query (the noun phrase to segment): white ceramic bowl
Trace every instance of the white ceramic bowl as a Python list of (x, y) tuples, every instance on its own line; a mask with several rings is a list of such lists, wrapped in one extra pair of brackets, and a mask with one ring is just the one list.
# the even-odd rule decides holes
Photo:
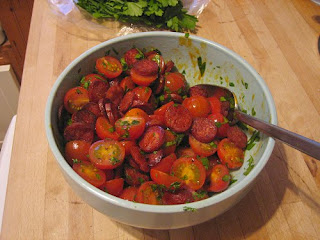
[[(159, 49), (166, 60), (173, 60), (181, 73), (185, 69), (187, 80), (191, 86), (200, 83), (211, 83), (228, 87), (235, 92), (239, 99), (239, 103), (242, 108), (247, 109), (250, 114), (254, 108), (257, 117), (276, 125), (277, 121), (276, 109), (272, 97), (266, 84), (257, 72), (244, 60), (234, 52), (214, 42), (195, 36), (185, 37), (183, 33), (155, 32), (145, 32), (119, 37), (102, 43), (88, 50), (73, 61), (61, 74), (55, 83), (48, 98), (45, 115), (45, 124), (49, 145), (66, 180), (74, 191), (88, 204), (105, 215), (119, 222), (138, 227), (153, 229), (171, 229), (185, 227), (201, 223), (217, 216), (235, 205), (250, 189), (255, 179), (263, 169), (273, 151), (274, 143), (273, 139), (263, 135), (252, 150), (246, 153), (244, 166), (237, 171), (232, 173), (237, 182), (233, 184), (225, 191), (207, 199), (197, 202), (179, 205), (161, 206), (142, 204), (126, 201), (108, 194), (91, 185), (74, 172), (63, 157), (62, 138), (59, 133), (57, 123), (58, 108), (63, 103), (63, 97), (67, 90), (78, 84), (82, 76), (93, 71), (96, 59), (104, 55), (108, 50), (116, 56), (112, 49), (116, 49), (120, 57), (127, 50), (134, 46), (147, 49), (153, 47)], [(206, 70), (204, 76), (200, 77), (197, 59), (200, 55), (206, 63)], [(255, 166), (248, 176), (243, 174), (248, 165), (248, 160), (251, 155), (254, 159)], [(197, 211), (184, 211), (185, 205)], [(230, 87), (230, 83), (234, 83), (234, 87)]]

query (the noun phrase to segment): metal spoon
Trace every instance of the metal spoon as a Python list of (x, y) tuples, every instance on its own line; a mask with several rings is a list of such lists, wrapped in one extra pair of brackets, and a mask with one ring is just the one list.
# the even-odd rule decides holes
[(236, 119), (262, 132), (285, 143), (294, 148), (305, 153), (310, 156), (320, 160), (320, 143), (305, 137), (282, 128), (264, 121), (251, 116), (240, 111), (237, 101), (236, 95), (228, 89), (223, 87), (207, 84), (201, 84), (197, 86), (205, 87), (208, 93), (209, 93), (209, 97), (213, 93), (216, 88), (221, 88), (226, 90), (231, 93), (234, 99), (235, 104), (234, 115)]

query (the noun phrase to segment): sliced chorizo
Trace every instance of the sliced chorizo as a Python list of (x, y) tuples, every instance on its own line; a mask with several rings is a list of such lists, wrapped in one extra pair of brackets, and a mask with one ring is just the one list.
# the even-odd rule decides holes
[(161, 161), (164, 156), (164, 151), (161, 149), (157, 150), (159, 151), (155, 151), (151, 153), (150, 153), (145, 157), (147, 157), (149, 166), (152, 167), (156, 165)]
[(196, 138), (199, 141), (204, 143), (208, 143), (214, 140), (215, 137), (217, 132), (217, 126), (216, 126), (214, 121), (210, 119), (206, 118), (195, 118), (193, 121), (193, 123), (191, 129), (191, 133), (195, 139)]
[(125, 180), (129, 185), (134, 186), (138, 186), (142, 184), (142, 183), (150, 180), (149, 176), (138, 171), (137, 169), (128, 167), (126, 166), (124, 169), (125, 176)]
[(108, 90), (105, 95), (105, 97), (118, 106), (121, 101), (124, 94), (124, 90), (118, 85), (112, 85)]
[(94, 127), (96, 122), (97, 117), (91, 112), (85, 109), (82, 109), (76, 112), (72, 115), (72, 121), (73, 123), (77, 122), (81, 122), (86, 123)]
[(158, 69), (159, 67), (157, 63), (151, 60), (147, 59), (143, 59), (138, 61), (133, 65), (134, 70), (140, 75), (145, 76), (150, 76), (155, 75), (158, 73)]
[(156, 80), (153, 88), (153, 92), (156, 94), (159, 94), (163, 92), (165, 84), (165, 80), (164, 75), (160, 75), (160, 77)]
[(159, 126), (152, 126), (147, 129), (139, 142), (139, 147), (144, 151), (149, 153), (158, 150), (162, 146), (165, 140), (165, 132), (163, 128)]
[(164, 117), (165, 125), (175, 132), (180, 133), (188, 131), (192, 124), (192, 116), (188, 109), (183, 106), (184, 105), (178, 105), (174, 104), (170, 106), (169, 106), (166, 111), (164, 115)]
[(64, 130), (67, 125), (69, 120), (71, 116), (69, 112), (65, 109), (64, 105), (63, 104), (59, 107), (58, 112), (58, 126), (60, 133), (63, 133)]
[(107, 82), (103, 81), (95, 81), (91, 83), (88, 90), (89, 98), (91, 102), (95, 102), (97, 103), (100, 99), (105, 97), (105, 95), (109, 88), (109, 84)]
[(162, 116), (156, 115), (149, 115), (149, 119), (146, 123), (146, 127), (158, 126), (165, 127), (164, 120)]
[(119, 110), (123, 113), (127, 112), (131, 106), (135, 97), (135, 93), (132, 91), (128, 91), (124, 96), (121, 101), (119, 105)]
[(64, 137), (67, 142), (75, 140), (83, 140), (91, 143), (93, 141), (94, 137), (94, 129), (89, 124), (76, 122), (77, 123), (73, 123), (65, 128), (64, 133)]
[(191, 87), (189, 90), (189, 95), (190, 97), (195, 96), (202, 96), (206, 98), (208, 97), (208, 93), (206, 89), (206, 88), (196, 85), (196, 86)]
[(247, 143), (247, 137), (245, 133), (238, 127), (237, 126), (233, 126), (229, 128), (227, 132), (227, 138), (231, 141), (237, 146), (240, 148), (244, 149), (246, 147)]
[(110, 124), (114, 125), (116, 121), (120, 118), (119, 111), (118, 113), (117, 107), (114, 103), (110, 102), (107, 102), (105, 105), (105, 109), (106, 115), (110, 123)]
[(169, 72), (173, 69), (174, 65), (174, 62), (170, 60), (170, 61), (167, 62), (165, 66), (165, 72)]
[(140, 150), (140, 148), (136, 146), (134, 146), (130, 148), (130, 153), (134, 161), (138, 164), (141, 171), (145, 172), (149, 172), (150, 170), (150, 169), (147, 162), (146, 158), (142, 153)]
[(87, 103), (82, 109), (85, 110), (87, 110), (94, 114), (97, 117), (103, 116), (103, 112), (100, 109), (98, 103), (92, 102)]
[(144, 111), (148, 114), (153, 114), (154, 110), (154, 109), (151, 103), (140, 101), (142, 100), (134, 100), (131, 107), (134, 108), (139, 108)]
[(227, 117), (230, 109), (230, 102), (228, 101), (222, 101), (221, 104), (221, 114), (226, 117)]

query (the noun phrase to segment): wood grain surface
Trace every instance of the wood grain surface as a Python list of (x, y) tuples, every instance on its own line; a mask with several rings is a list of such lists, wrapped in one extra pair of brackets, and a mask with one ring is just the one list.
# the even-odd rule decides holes
[[(127, 226), (113, 221), (93, 209), (79, 198), (65, 182), (50, 150), (45, 136), (44, 113), (47, 97), (54, 82), (63, 69), (74, 59), (86, 50), (100, 42), (116, 36), (121, 26), (96, 34), (71, 22), (64, 17), (53, 14), (46, 0), (35, 0), (24, 69), (10, 171), (1, 239), (5, 240), (20, 239), (93, 239), (143, 239), (147, 240), (214, 239), (320, 239), (320, 162), (277, 141), (271, 158), (252, 189), (243, 200), (223, 215), (200, 225), (177, 230), (161, 231), (145, 230)], [(268, 84), (276, 104), (280, 126), (320, 142), (320, 60), (317, 45), (320, 29), (320, 7), (309, 0), (212, 0), (200, 16), (196, 34), (222, 44), (238, 53), (254, 67)]]

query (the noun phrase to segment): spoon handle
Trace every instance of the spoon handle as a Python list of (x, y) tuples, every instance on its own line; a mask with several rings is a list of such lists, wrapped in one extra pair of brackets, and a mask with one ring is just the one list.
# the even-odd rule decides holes
[(320, 143), (292, 132), (277, 126), (258, 119), (239, 111), (235, 111), (235, 115), (237, 119), (244, 123), (253, 127), (258, 130), (263, 132), (268, 135), (279, 140), (280, 140), (294, 148), (307, 154), (312, 157), (317, 158), (315, 159), (320, 160)]

